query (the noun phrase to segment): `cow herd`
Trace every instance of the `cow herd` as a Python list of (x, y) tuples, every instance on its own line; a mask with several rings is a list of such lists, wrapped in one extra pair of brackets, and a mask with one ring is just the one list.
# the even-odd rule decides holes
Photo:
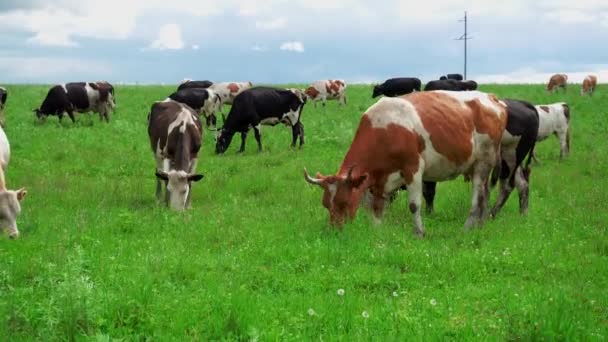
[[(570, 107), (565, 103), (535, 105), (523, 100), (499, 98), (493, 94), (477, 91), (477, 84), (457, 74), (449, 74), (427, 83), (423, 89), (420, 79), (411, 77), (392, 78), (373, 87), (372, 98), (384, 96), (364, 112), (350, 147), (337, 173), (327, 176), (317, 173), (313, 177), (304, 169), (304, 180), (323, 189), (322, 205), (328, 210), (331, 224), (340, 226), (354, 218), (360, 206), (370, 209), (375, 221), (380, 221), (384, 210), (400, 190), (407, 190), (408, 207), (413, 216), (414, 233), (424, 236), (424, 227), (421, 214), (423, 198), (428, 212), (432, 212), (438, 182), (450, 180), (462, 175), (472, 184), (471, 208), (464, 228), (481, 225), (487, 217), (496, 217), (514, 189), (518, 190), (521, 214), (527, 213), (531, 163), (536, 142), (555, 134), (560, 142), (560, 159), (569, 154), (570, 136)], [(239, 133), (241, 138), (239, 153), (244, 151), (248, 132), (253, 129), (258, 151), (262, 150), (261, 126), (283, 124), (292, 128), (292, 147), (304, 145), (304, 126), (301, 120), (302, 112), (307, 101), (320, 102), (325, 106), (327, 100), (336, 100), (343, 106), (347, 105), (345, 80), (320, 80), (303, 89), (255, 86), (250, 82), (221, 82), (184, 80), (168, 98), (152, 103), (148, 117), (148, 132), (150, 144), (156, 163), (155, 173), (157, 180), (156, 197), (172, 209), (183, 210), (191, 206), (192, 184), (204, 178), (196, 170), (203, 137), (203, 117), (207, 129), (215, 132), (215, 154), (222, 154), (227, 151), (235, 134)], [(40, 120), (54, 114), (61, 120), (65, 113), (75, 122), (74, 112), (97, 112), (101, 120), (109, 122), (116, 105), (114, 87), (105, 81), (60, 84), (50, 88), (40, 107), (33, 111)], [(10, 156), (10, 147), (4, 131), (0, 129), (0, 222), (11, 238), (19, 237), (16, 220), (20, 210), (20, 203), (27, 193), (25, 189), (7, 190), (4, 175)], [(568, 77), (564, 74), (555, 74), (548, 82), (547, 91), (566, 89)], [(597, 85), (596, 76), (588, 76), (584, 81), (581, 94), (593, 94)], [(7, 99), (7, 89), (0, 88), (0, 124), (4, 125), (4, 109)], [(498, 196), (493, 208), (489, 208), (489, 193), (496, 184), (500, 184)], [(216, 115), (222, 113), (224, 104), (232, 105), (220, 128)]]

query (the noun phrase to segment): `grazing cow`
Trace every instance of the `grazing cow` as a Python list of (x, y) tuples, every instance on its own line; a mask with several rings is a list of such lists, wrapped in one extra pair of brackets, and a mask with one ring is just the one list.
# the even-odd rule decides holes
[(304, 143), (304, 129), (300, 120), (302, 110), (306, 102), (306, 98), (301, 96), (301, 92), (265, 87), (256, 87), (247, 90), (237, 96), (220, 132), (216, 144), (216, 154), (223, 154), (228, 148), (235, 133), (241, 132), (241, 145), (238, 153), (244, 152), (247, 133), (249, 129), (253, 128), (258, 147), (258, 152), (262, 150), (260, 131), (262, 125), (269, 125), (273, 126), (279, 123), (283, 123), (292, 127), (293, 138), (291, 147), (295, 147), (298, 136), (301, 148)]
[(590, 96), (593, 95), (597, 85), (597, 77), (594, 75), (589, 75), (584, 79), (581, 91), (581, 95), (589, 94)]
[(365, 195), (371, 202), (371, 208), (375, 219), (379, 220), (384, 209), (387, 196), (402, 185), (407, 186), (409, 207), (414, 219), (414, 232), (421, 237), (425, 234), (420, 211), (422, 198), (423, 181), (439, 182), (452, 179), (462, 174), (471, 178), (473, 186), (472, 207), (464, 228), (483, 223), (489, 192), (487, 184), (490, 172), (497, 162), (502, 135), (507, 123), (506, 105), (493, 95), (479, 92), (458, 92), (436, 91), (432, 92), (418, 92), (396, 98), (383, 98), (369, 108), (362, 117), (354, 139), (336, 176), (323, 176), (319, 173), (313, 178), (304, 169), (304, 175), (307, 182), (324, 188), (323, 205), (329, 210), (331, 223), (339, 226), (355, 217), (361, 198)]
[(215, 127), (217, 120), (215, 114), (219, 107), (221, 100), (218, 94), (209, 89), (201, 88), (185, 88), (172, 94), (167, 98), (175, 101), (186, 104), (196, 111), (199, 115), (202, 114), (205, 118), (207, 127)]
[(199, 81), (195, 81), (188, 79), (186, 79), (182, 81), (178, 87), (178, 91), (183, 89), (196, 88), (208, 88), (213, 85), (213, 82), (212, 82), (208, 80)]
[(202, 179), (203, 175), (195, 174), (197, 163), (198, 153), (201, 147), (202, 135), (202, 126), (197, 114), (187, 105), (170, 100), (162, 102), (157, 102), (152, 105), (148, 120), (148, 131), (151, 147), (156, 159), (156, 175), (157, 179), (156, 196), (160, 201), (162, 193), (161, 181), (165, 181), (165, 203), (175, 210), (183, 210), (190, 206), (192, 182), (196, 182)]
[(551, 77), (547, 86), (547, 91), (549, 92), (553, 92), (558, 90), (558, 88), (563, 88), (565, 93), (566, 90), (568, 77), (566, 74), (556, 74)]
[(0, 232), (6, 229), (8, 232), (9, 238), (14, 239), (19, 237), (19, 231), (16, 222), (16, 220), (21, 211), (20, 202), (24, 199), (27, 194), (25, 187), (15, 191), (7, 189), (4, 175), (10, 159), (10, 145), (4, 130), (0, 128)]
[(372, 99), (382, 95), (389, 97), (394, 97), (408, 94), (414, 91), (421, 91), (421, 83), (420, 79), (416, 78), (407, 78), (403, 77), (401, 78), (394, 78), (388, 79), (381, 84), (374, 86), (373, 90)]
[(464, 79), (462, 75), (460, 74), (447, 74), (447, 76), (442, 76), (441, 75), (440, 80), (446, 80), (450, 79), (454, 80), (463, 81)]
[(53, 86), (49, 91), (40, 108), (33, 110), (39, 119), (45, 116), (54, 115), (58, 115), (60, 122), (66, 111), (72, 122), (75, 122), (74, 111), (84, 113), (92, 111), (99, 113), (100, 119), (109, 122), (111, 113), (115, 107), (113, 92), (113, 87), (106, 82), (79, 82), (57, 85)]
[(3, 127), (5, 126), (5, 122), (4, 109), (7, 101), (8, 93), (6, 89), (2, 87), (0, 87), (0, 126)]
[(473, 81), (466, 81), (466, 82), (450, 79), (440, 80), (429, 81), (425, 86), (424, 91), (442, 90), (453, 91), (457, 91), (476, 90), (477, 84)]
[[(552, 134), (555, 134), (558, 138), (560, 142), (560, 160), (561, 160), (570, 153), (570, 107), (565, 103), (561, 102), (547, 105), (539, 105), (535, 106), (538, 112), (540, 121), (537, 141), (542, 141)], [(534, 155), (534, 160), (538, 161), (535, 156)]]
[(222, 103), (220, 106), (220, 111), (223, 111), (223, 104), (232, 104), (234, 100), (239, 94), (245, 90), (252, 88), (252, 82), (223, 82), (221, 83), (216, 83), (210, 86), (209, 88), (219, 95), (221, 99)]
[(309, 100), (313, 101), (315, 108), (316, 106), (316, 102), (321, 101), (324, 108), (327, 100), (335, 99), (338, 100), (341, 105), (346, 105), (346, 84), (344, 80), (322, 80), (314, 82), (307, 88), (303, 91)]

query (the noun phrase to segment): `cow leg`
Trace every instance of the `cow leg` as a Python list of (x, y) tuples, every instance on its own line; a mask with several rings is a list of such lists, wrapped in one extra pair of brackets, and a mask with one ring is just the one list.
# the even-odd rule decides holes
[(487, 181), (492, 166), (485, 163), (477, 163), (472, 179), (472, 186), (473, 190), (472, 199), (472, 204), (469, 216), (464, 226), (465, 230), (467, 230), (479, 224), (481, 224), (487, 208), (487, 197), (489, 193)]
[(423, 194), (426, 204), (426, 212), (431, 215), (434, 211), (434, 200), (436, 192), (436, 187), (437, 183), (435, 182), (423, 182)]
[(423, 191), (422, 170), (422, 166), (415, 175), (411, 183), (406, 185), (408, 193), (409, 210), (413, 216), (413, 223), (414, 225), (413, 230), (416, 235), (422, 238), (425, 234), (425, 232), (421, 216), (422, 199)]
[(262, 152), (261, 134), (260, 133), (261, 125), (259, 124), (253, 127), (254, 132), (254, 136), (256, 140), (258, 147), (258, 153)]
[(296, 123), (296, 124), (292, 126), (292, 142), (291, 147), (294, 148), (295, 148), (297, 140), (300, 134), (300, 128), (299, 123)]
[(495, 205), (491, 211), (491, 216), (496, 217), (508, 199), (510, 195), (513, 190), (513, 185), (511, 181), (512, 175), (515, 171), (516, 161), (516, 153), (515, 149), (509, 148), (503, 148), (502, 151), (503, 155), (502, 155), (500, 163), (502, 163), (499, 176), (500, 180), (500, 191)]
[(520, 212), (521, 215), (527, 215), (528, 210), (529, 192), (529, 180), (531, 172), (531, 168), (524, 169), (521, 167), (516, 171), (515, 180), (515, 186), (517, 187), (519, 196)]
[(69, 109), (67, 111), (68, 115), (72, 121), (74, 124), (75, 122), (75, 118), (73, 112), (73, 110)]
[(302, 123), (300, 122), (298, 122), (299, 128), (299, 140), (300, 138), (299, 149), (300, 147), (301, 149), (305, 142), (304, 141), (304, 127)]
[(243, 153), (245, 150), (245, 145), (247, 134), (247, 132), (241, 132), (241, 145), (239, 150), (238, 153)]
[(569, 132), (565, 132), (561, 131), (563, 132), (557, 132), (556, 135), (557, 135), (560, 142), (560, 160), (564, 160), (562, 159), (569, 154)]

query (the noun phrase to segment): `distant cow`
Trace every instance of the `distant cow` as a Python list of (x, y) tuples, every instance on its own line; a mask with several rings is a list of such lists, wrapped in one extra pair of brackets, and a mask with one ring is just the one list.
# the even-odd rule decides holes
[(162, 196), (161, 181), (165, 182), (165, 203), (175, 210), (183, 210), (190, 206), (192, 182), (196, 182), (202, 179), (203, 175), (195, 174), (196, 170), (198, 154), (201, 147), (202, 135), (202, 126), (197, 114), (187, 105), (172, 100), (153, 103), (148, 119), (148, 132), (151, 146), (156, 162), (156, 170), (155, 174), (157, 178), (156, 196), (160, 201)]
[(597, 77), (594, 75), (589, 75), (584, 79), (581, 91), (581, 95), (590, 94), (588, 95), (593, 95), (597, 85)]
[(8, 91), (4, 88), (0, 86), (0, 126), (4, 127), (5, 125), (5, 121), (4, 110), (7, 100), (8, 95)]
[(223, 154), (228, 148), (235, 133), (241, 133), (241, 144), (239, 152), (244, 152), (247, 133), (249, 129), (253, 128), (258, 147), (258, 152), (262, 150), (260, 131), (262, 125), (269, 125), (273, 126), (282, 123), (292, 127), (293, 138), (291, 147), (295, 147), (298, 136), (301, 148), (304, 142), (304, 129), (300, 120), (302, 110), (307, 100), (297, 92), (266, 87), (256, 87), (247, 90), (237, 96), (220, 132), (216, 144), (216, 154)]
[(447, 76), (441, 76), (440, 79), (441, 80), (453, 79), (454, 80), (463, 81), (464, 79), (462, 75), (460, 74), (447, 74)]
[(423, 180), (436, 182), (453, 179), (462, 173), (472, 179), (473, 186), (472, 207), (464, 228), (483, 223), (489, 193), (486, 184), (498, 157), (501, 138), (507, 122), (506, 106), (493, 95), (479, 92), (418, 92), (395, 98), (382, 98), (365, 112), (361, 120), (353, 141), (337, 174), (332, 176), (324, 176), (318, 173), (313, 179), (304, 169), (305, 181), (319, 186), (324, 190), (323, 205), (329, 210), (331, 223), (339, 226), (355, 217), (361, 199), (368, 199), (374, 216), (378, 221), (382, 215), (388, 194), (403, 185), (407, 187), (409, 209), (413, 215), (414, 231), (419, 236), (425, 235), (421, 215)]
[(209, 88), (219, 95), (222, 101), (222, 105), (220, 107), (220, 111), (223, 111), (223, 104), (232, 104), (234, 100), (239, 94), (245, 90), (249, 89), (253, 86), (251, 82), (223, 82), (219, 83), (216, 83), (210, 86)]
[(220, 96), (210, 89), (200, 88), (185, 88), (172, 94), (167, 98), (175, 101), (186, 104), (196, 111), (197, 113), (202, 114), (205, 118), (207, 127), (215, 127), (217, 120), (215, 114), (219, 109), (221, 102)]
[(182, 81), (178, 87), (178, 91), (183, 89), (196, 88), (208, 88), (213, 85), (213, 82), (212, 82), (208, 80), (199, 81), (195, 81), (188, 79), (186, 79)]
[(333, 99), (338, 100), (339, 104), (345, 105), (347, 100), (345, 90), (346, 92), (346, 84), (344, 80), (320, 80), (312, 83), (304, 92), (309, 100), (313, 101), (315, 108), (317, 102), (321, 101), (324, 108), (327, 100), (331, 100)]
[(541, 141), (553, 134), (557, 136), (560, 142), (560, 160), (569, 154), (570, 150), (570, 107), (565, 103), (561, 102), (552, 104), (535, 106), (538, 112), (540, 121), (537, 141)]
[(559, 88), (565, 89), (563, 90), (566, 91), (568, 76), (565, 74), (556, 74), (551, 77), (547, 86), (547, 91), (552, 92), (556, 91)]
[(454, 91), (458, 91), (477, 90), (477, 83), (474, 81), (468, 80), (470, 81), (460, 81), (452, 79), (446, 79), (444, 80), (439, 80), (429, 81), (425, 86), (424, 90), (427, 91), (439, 90)]
[(394, 97), (408, 94), (414, 91), (421, 91), (421, 83), (420, 79), (416, 78), (409, 78), (403, 77), (401, 78), (394, 78), (388, 79), (381, 84), (374, 86), (373, 90), (372, 99), (382, 95), (389, 97)]
[(110, 113), (115, 109), (115, 104), (113, 94), (113, 87), (106, 82), (79, 82), (57, 85), (53, 86), (49, 91), (40, 108), (34, 110), (38, 118), (51, 115), (58, 115), (61, 122), (64, 113), (67, 113), (71, 120), (75, 123), (74, 112), (86, 113), (91, 111), (99, 113), (100, 119), (109, 122), (110, 118)]
[(4, 130), (0, 128), (0, 232), (6, 229), (11, 240), (19, 237), (19, 231), (16, 222), (16, 220), (21, 211), (20, 202), (24, 199), (27, 194), (26, 188), (22, 188), (16, 191), (10, 190), (7, 189), (4, 172), (6, 171), (10, 158), (10, 145)]

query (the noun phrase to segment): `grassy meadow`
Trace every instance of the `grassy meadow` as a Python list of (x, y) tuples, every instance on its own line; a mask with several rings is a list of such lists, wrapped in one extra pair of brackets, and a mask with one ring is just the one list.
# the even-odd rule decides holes
[(435, 214), (423, 216), (427, 235), (423, 240), (415, 238), (405, 196), (399, 196), (379, 226), (373, 225), (369, 214), (361, 210), (355, 222), (338, 231), (328, 226), (328, 213), (321, 203), (321, 190), (304, 182), (302, 169), (329, 174), (336, 172), (351, 142), (361, 114), (373, 103), (370, 86), (349, 86), (347, 107), (329, 101), (326, 109), (307, 104), (302, 115), (307, 140), (303, 150), (290, 150), (291, 130), (282, 126), (262, 128), (263, 152), (259, 155), (251, 132), (244, 155), (235, 154), (241, 140), (237, 134), (225, 156), (214, 155), (214, 134), (205, 130), (197, 169), (206, 177), (193, 187), (192, 209), (184, 213), (174, 213), (155, 202), (154, 158), (148, 141), (146, 119), (151, 102), (165, 98), (175, 86), (117, 86), (117, 108), (109, 125), (81, 114), (74, 125), (66, 116), (62, 125), (55, 116), (39, 124), (31, 111), (40, 105), (49, 86), (9, 85), (6, 131), (13, 149), (6, 177), (9, 188), (28, 187), (19, 221), (20, 240), (0, 239), (0, 341), (42, 340), (151, 341), (188, 340), (401, 340), (608, 340), (608, 122), (608, 86), (600, 86), (593, 98), (579, 96), (580, 86), (570, 86), (568, 93), (547, 94), (541, 85), (483, 85), (479, 88), (502, 97), (525, 99), (537, 104), (567, 101), (572, 111), (572, 157), (560, 163), (558, 140), (552, 137), (536, 147), (541, 164), (533, 166), (528, 217), (519, 216), (515, 193), (498, 218), (479, 229), (465, 233), (462, 228), (470, 208), (471, 185), (461, 179), (438, 184)]

